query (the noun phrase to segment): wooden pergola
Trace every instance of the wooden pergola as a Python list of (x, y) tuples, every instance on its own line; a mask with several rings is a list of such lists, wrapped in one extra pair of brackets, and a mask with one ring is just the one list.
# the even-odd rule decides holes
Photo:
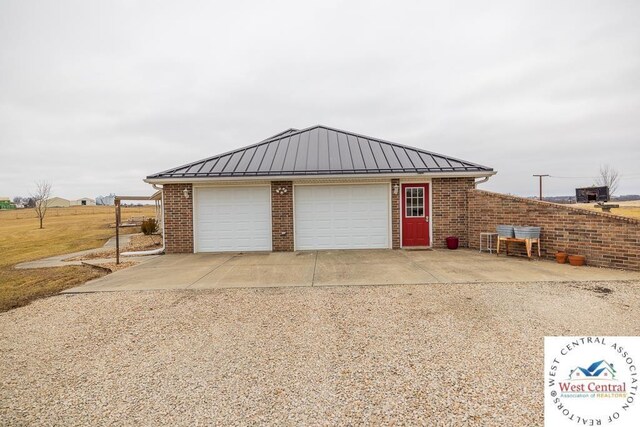
[(156, 209), (156, 215), (157, 217), (160, 208), (159, 205), (162, 199), (162, 191), (160, 190), (150, 196), (115, 196), (114, 202), (115, 206), (115, 218), (116, 240), (116, 264), (120, 264), (120, 254), (119, 231), (120, 226), (121, 222), (121, 201), (155, 201)]

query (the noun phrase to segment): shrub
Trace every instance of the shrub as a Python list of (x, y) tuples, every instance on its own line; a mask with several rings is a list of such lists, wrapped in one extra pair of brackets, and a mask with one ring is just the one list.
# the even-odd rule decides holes
[(154, 234), (158, 232), (158, 224), (155, 218), (148, 218), (144, 219), (141, 225), (141, 230), (145, 235), (149, 235)]

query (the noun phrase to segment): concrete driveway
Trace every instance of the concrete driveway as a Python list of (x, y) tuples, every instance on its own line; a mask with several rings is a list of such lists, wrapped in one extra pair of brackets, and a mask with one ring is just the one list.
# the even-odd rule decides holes
[(409, 284), (495, 282), (583, 281), (640, 279), (640, 273), (592, 267), (574, 267), (543, 260), (530, 260), (514, 257), (499, 256), (468, 250), (449, 251), (445, 250), (417, 251), (393, 250), (351, 250), (347, 251), (312, 251), (280, 253), (239, 253), (164, 255), (127, 269), (119, 271), (69, 290), (65, 293), (131, 290), (241, 288), (254, 287), (335, 286)]

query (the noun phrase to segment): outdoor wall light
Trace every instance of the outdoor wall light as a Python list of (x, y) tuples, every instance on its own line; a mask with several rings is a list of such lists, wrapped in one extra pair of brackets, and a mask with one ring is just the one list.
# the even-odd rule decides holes
[(187, 188), (186, 187), (183, 191), (183, 193), (184, 197), (188, 199), (189, 197), (189, 192)]
[(283, 187), (280, 187), (275, 190), (275, 191), (277, 194), (282, 195), (286, 194), (288, 192), (287, 188)]
[(393, 193), (394, 195), (398, 195), (399, 191), (399, 186), (398, 184), (394, 184), (393, 187)]

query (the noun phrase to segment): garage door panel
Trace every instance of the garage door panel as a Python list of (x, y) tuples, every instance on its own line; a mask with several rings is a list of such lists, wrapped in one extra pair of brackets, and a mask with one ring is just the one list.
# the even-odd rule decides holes
[(301, 250), (310, 249), (345, 249), (368, 248), (389, 248), (389, 187), (385, 184), (366, 185), (304, 186), (296, 186), (294, 191), (296, 248)]
[(197, 188), (196, 204), (196, 251), (201, 252), (271, 250), (271, 212), (270, 191), (269, 187), (231, 187), (227, 188)]

